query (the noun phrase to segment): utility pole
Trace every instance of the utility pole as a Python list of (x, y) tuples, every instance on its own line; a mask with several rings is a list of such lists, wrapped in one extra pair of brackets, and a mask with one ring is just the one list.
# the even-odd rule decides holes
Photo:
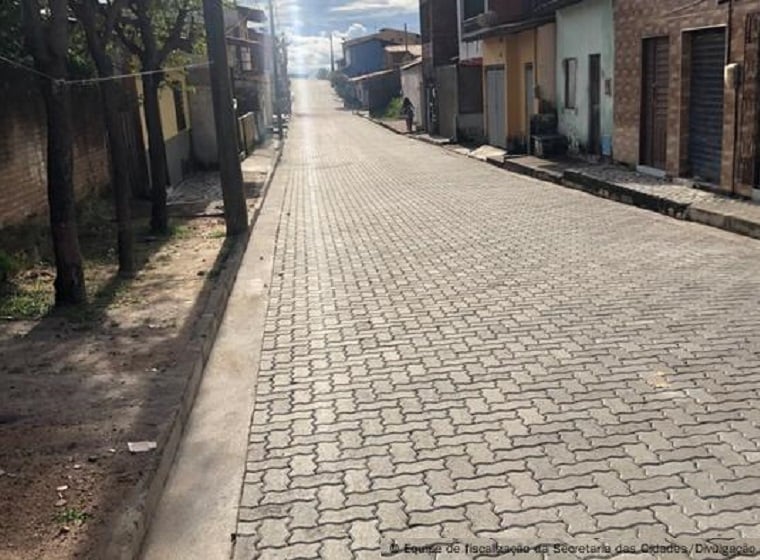
[(331, 74), (335, 74), (335, 60), (334, 56), (333, 35), (334, 35), (333, 31), (330, 31), (330, 58), (331, 70)]
[(233, 99), (228, 66), (222, 0), (203, 0), (203, 8), (207, 46), (210, 59), (210, 77), (223, 199), (227, 236), (234, 236), (248, 231), (248, 215), (239, 156), (236, 115), (233, 106)]
[(406, 23), (404, 25), (404, 40), (405, 52), (409, 52), (408, 41), (408, 27)]
[(273, 71), (275, 105), (278, 124), (278, 136), (281, 141), (284, 135), (283, 124), (279, 71), (279, 58), (277, 38), (275, 32), (274, 11), (273, 0), (269, 0), (269, 8), (270, 30), (272, 41)]

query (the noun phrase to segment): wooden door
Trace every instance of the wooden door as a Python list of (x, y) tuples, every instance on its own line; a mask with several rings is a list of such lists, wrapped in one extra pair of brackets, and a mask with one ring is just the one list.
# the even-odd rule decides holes
[(666, 166), (667, 150), (667, 132), (669, 85), (669, 37), (658, 37), (644, 40), (643, 52), (642, 95), (640, 154), (640, 162), (644, 165), (663, 170)]

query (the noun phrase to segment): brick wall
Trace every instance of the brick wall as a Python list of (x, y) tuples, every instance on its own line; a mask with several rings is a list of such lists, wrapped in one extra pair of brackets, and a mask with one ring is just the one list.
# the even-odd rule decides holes
[[(47, 212), (46, 149), (46, 120), (44, 104), (36, 82), (23, 73), (4, 69), (0, 74), (0, 147), (0, 229), (32, 219), (46, 219)], [(72, 106), (74, 117), (74, 183), (78, 198), (102, 188), (109, 183), (109, 161), (98, 90), (93, 87), (78, 87), (73, 90)]]
[[(616, 159), (632, 165), (639, 163), (642, 68), (642, 42), (647, 37), (669, 36), (670, 90), (668, 112), (668, 128), (666, 173), (673, 176), (683, 176), (687, 171), (688, 153), (689, 85), (688, 81), (690, 60), (688, 31), (709, 27), (728, 26), (728, 3), (719, 4), (716, 0), (705, 0), (696, 3), (692, 0), (636, 0), (638, 1), (615, 1), (615, 83), (614, 118), (615, 124), (614, 147)], [(724, 124), (721, 181), (721, 190), (750, 194), (744, 186), (732, 186), (734, 145), (734, 116), (737, 99), (732, 89), (727, 88), (724, 93)], [(744, 40), (745, 24), (748, 14), (760, 10), (757, 2), (752, 0), (735, 0), (729, 52), (729, 61), (743, 63), (745, 49)], [(741, 104), (741, 93), (737, 101)]]

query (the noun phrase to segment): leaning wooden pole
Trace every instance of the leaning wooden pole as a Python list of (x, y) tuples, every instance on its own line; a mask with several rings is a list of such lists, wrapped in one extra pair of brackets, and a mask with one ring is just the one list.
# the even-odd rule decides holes
[(221, 0), (203, 0), (203, 7), (207, 45), (210, 61), (210, 76), (221, 180), (227, 236), (232, 236), (245, 233), (248, 227), (248, 216), (239, 156), (239, 149), (237, 133), (237, 122), (234, 108), (232, 91), (228, 66), (223, 11)]

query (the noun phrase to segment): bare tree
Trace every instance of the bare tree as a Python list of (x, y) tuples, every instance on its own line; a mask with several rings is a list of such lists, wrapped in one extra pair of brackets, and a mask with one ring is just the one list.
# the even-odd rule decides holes
[(69, 45), (69, 12), (66, 0), (50, 0), (43, 5), (37, 0), (22, 0), (22, 18), (25, 42), (38, 70), (49, 77), (41, 80), (42, 90), (47, 116), (47, 184), (51, 232), (56, 265), (55, 296), (56, 305), (80, 304), (86, 301), (86, 291), (82, 259), (78, 236), (73, 178), (73, 142), (70, 87), (66, 82), (68, 77), (67, 60)]
[(118, 250), (119, 270), (120, 276), (129, 277), (135, 274), (134, 240), (131, 219), (131, 191), (128, 154), (125, 136), (125, 116), (128, 111), (128, 99), (119, 80), (113, 78), (115, 74), (115, 65), (111, 54), (119, 50), (114, 48), (115, 28), (125, 8), (126, 0), (70, 0), (70, 4), (78, 20), (84, 31), (89, 52), (95, 64), (99, 77), (103, 79), (99, 84), (103, 102), (112, 168), (112, 187), (114, 192), (118, 233)]
[(148, 135), (152, 191), (151, 231), (165, 235), (168, 231), (167, 190), (168, 176), (165, 144), (159, 102), (159, 91), (165, 76), (161, 71), (169, 56), (178, 51), (192, 53), (199, 35), (199, 28), (195, 25), (192, 13), (198, 9), (197, 0), (130, 0), (129, 5), (130, 14), (121, 18), (117, 24), (116, 30), (127, 49), (139, 59), (142, 72), (145, 118)]

